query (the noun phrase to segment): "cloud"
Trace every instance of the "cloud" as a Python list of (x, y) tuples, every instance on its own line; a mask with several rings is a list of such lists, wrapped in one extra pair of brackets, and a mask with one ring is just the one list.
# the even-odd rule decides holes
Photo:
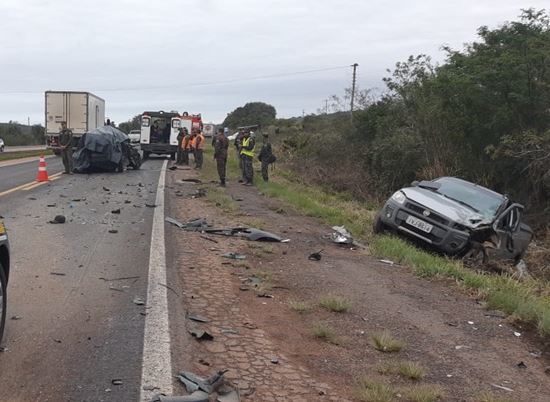
[[(231, 80), (359, 63), (358, 80), (361, 87), (382, 87), (381, 79), (394, 64), (412, 54), (425, 53), (440, 61), (443, 57), (439, 47), (444, 43), (456, 48), (475, 39), (476, 29), (481, 25), (494, 26), (516, 18), (521, 9), (531, 6), (542, 8), (545, 2), (534, 0), (527, 4), (521, 1), (500, 0), (442, 2), (433, 0), (419, 1), (306, 0), (302, 1), (204, 0), (185, 1), (167, 0), (160, 2), (119, 0), (73, 1), (3, 0), (0, 6), (3, 23), (0, 29), (0, 121), (11, 120), (41, 122), (43, 118), (43, 92), (48, 89), (69, 90), (88, 90), (106, 99), (107, 114), (116, 121), (122, 121), (147, 109), (175, 109), (202, 113), (207, 120), (220, 121), (232, 109), (249, 101), (260, 100), (273, 104), (282, 116), (314, 112), (330, 94), (341, 93), (351, 80), (351, 68), (293, 76), (226, 83)], [(205, 86), (191, 86), (204, 82), (218, 83)]]

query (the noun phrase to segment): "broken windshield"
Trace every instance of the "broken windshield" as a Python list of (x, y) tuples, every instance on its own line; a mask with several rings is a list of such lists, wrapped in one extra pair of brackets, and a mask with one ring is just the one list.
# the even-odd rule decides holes
[(493, 218), (504, 200), (503, 196), (479, 186), (474, 185), (463, 181), (446, 178), (442, 178), (435, 181), (440, 185), (436, 192), (465, 206), (479, 213), (485, 217), (491, 219)]

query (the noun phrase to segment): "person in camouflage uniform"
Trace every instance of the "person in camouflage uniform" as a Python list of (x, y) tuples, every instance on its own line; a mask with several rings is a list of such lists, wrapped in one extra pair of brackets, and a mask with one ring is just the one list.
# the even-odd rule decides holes
[(61, 130), (59, 134), (59, 143), (61, 151), (62, 159), (63, 164), (65, 169), (65, 174), (73, 174), (73, 165), (72, 150), (73, 134), (71, 130), (67, 128), (66, 122), (61, 122)]
[(220, 180), (220, 186), (225, 187), (226, 181), (226, 169), (227, 159), (228, 153), (229, 141), (224, 134), (223, 128), (220, 128), (217, 133), (215, 142), (214, 143), (214, 158), (217, 164), (217, 169)]

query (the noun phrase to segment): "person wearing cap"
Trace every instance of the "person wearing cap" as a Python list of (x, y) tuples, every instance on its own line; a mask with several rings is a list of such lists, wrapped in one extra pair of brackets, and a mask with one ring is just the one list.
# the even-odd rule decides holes
[(255, 144), (255, 140), (251, 136), (250, 130), (246, 130), (242, 139), (240, 155), (241, 154), (243, 165), (244, 181), (243, 185), (249, 186), (253, 185), (253, 163)]
[(268, 133), (264, 133), (263, 136), (264, 142), (259, 155), (258, 158), (261, 163), (261, 169), (262, 177), (265, 182), (268, 182), (269, 178), (268, 171), (269, 165), (275, 162), (276, 158), (272, 151), (272, 147), (270, 141), (269, 143), (269, 138)]
[(72, 144), (73, 140), (73, 134), (71, 130), (67, 128), (67, 124), (64, 120), (61, 124), (61, 130), (59, 134), (59, 144), (61, 152), (62, 157), (62, 161), (65, 169), (64, 174), (73, 174)]
[(214, 158), (216, 161), (217, 167), (217, 171), (219, 176), (220, 182), (220, 186), (225, 187), (226, 181), (226, 168), (227, 158), (228, 152), (229, 142), (227, 138), (224, 134), (223, 128), (219, 128), (216, 136), (216, 140), (214, 144)]

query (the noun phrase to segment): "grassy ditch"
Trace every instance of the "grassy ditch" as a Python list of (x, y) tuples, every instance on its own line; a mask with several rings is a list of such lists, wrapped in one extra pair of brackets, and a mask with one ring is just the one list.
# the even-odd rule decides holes
[[(448, 259), (419, 249), (402, 239), (392, 236), (373, 236), (371, 229), (376, 209), (352, 199), (349, 195), (330, 192), (322, 188), (303, 184), (296, 181), (287, 173), (277, 170), (268, 184), (256, 176), (256, 185), (264, 195), (281, 200), (305, 215), (317, 218), (329, 225), (344, 225), (357, 238), (368, 243), (371, 252), (374, 256), (391, 260), (411, 267), (416, 276), (427, 278), (449, 278), (454, 280), (463, 288), (486, 300), (488, 308), (501, 310), (516, 320), (534, 325), (542, 336), (550, 337), (550, 285), (541, 280), (529, 280), (520, 282), (510, 277), (481, 273), (465, 268), (460, 261)], [(231, 181), (239, 176), (237, 160), (231, 148), (228, 163), (228, 176)], [(205, 163), (204, 177), (212, 180), (216, 179), (214, 164)], [(212, 155), (210, 150), (206, 155)]]
[(6, 152), (0, 153), (0, 162), (9, 160), (25, 158), (30, 157), (38, 157), (42, 155), (46, 156), (53, 155), (52, 149), (46, 149), (44, 150), (21, 151), (13, 152)]

